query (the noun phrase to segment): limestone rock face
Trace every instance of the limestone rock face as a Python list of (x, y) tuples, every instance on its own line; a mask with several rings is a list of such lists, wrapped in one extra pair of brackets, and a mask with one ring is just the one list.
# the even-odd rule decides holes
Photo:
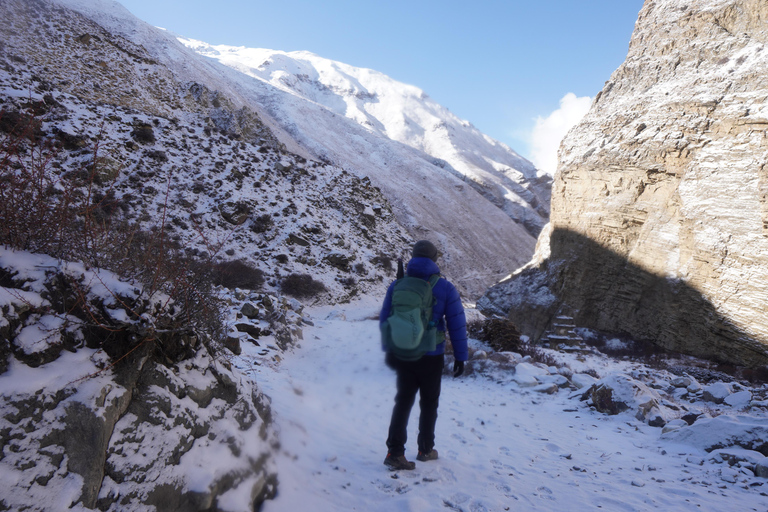
[[(588, 115), (562, 142), (552, 196), (551, 229), (544, 233), (538, 244), (550, 242), (547, 251), (518, 275), (491, 290), (481, 302), (489, 309), (502, 310), (521, 320), (523, 333), (539, 338), (554, 314), (564, 305), (572, 310), (578, 326), (623, 333), (658, 343), (667, 348), (706, 357), (752, 365), (768, 363), (768, 282), (765, 278), (768, 267), (768, 4), (763, 0), (647, 0), (640, 13), (626, 59), (597, 96)], [(537, 300), (525, 300), (533, 292)]]

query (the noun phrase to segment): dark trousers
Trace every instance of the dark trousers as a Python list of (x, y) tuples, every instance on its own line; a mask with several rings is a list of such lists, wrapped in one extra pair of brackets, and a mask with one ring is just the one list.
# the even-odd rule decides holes
[[(407, 427), (411, 410), (415, 400), (416, 392), (420, 394), (420, 408), (418, 446), (419, 451), (426, 453), (430, 452), (434, 447), (435, 431), (441, 386), (441, 380), (444, 363), (444, 355), (424, 356), (415, 362), (395, 360), (392, 365), (397, 373), (397, 392), (389, 429), (387, 442), (388, 452), (393, 456), (403, 455), (407, 438)], [(390, 354), (389, 361), (393, 359)]]

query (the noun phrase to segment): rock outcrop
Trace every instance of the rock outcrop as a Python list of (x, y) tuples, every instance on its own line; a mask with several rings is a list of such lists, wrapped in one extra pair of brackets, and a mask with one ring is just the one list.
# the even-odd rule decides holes
[(623, 333), (681, 352), (748, 365), (768, 364), (768, 318), (764, 313), (768, 293), (768, 147), (768, 4), (761, 0), (648, 0), (641, 11), (625, 63), (609, 78), (584, 120), (567, 135), (561, 146), (552, 197), (551, 228), (539, 239), (541, 257), (488, 293), (481, 303), (487, 310), (509, 312), (524, 333), (538, 339), (561, 308), (571, 308), (577, 325), (609, 332)]
[[(278, 442), (273, 428), (269, 402), (253, 381), (233, 368), (228, 354), (208, 335), (162, 329), (157, 305), (171, 302), (163, 295), (152, 297), (105, 271), (87, 270), (81, 263), (63, 262), (47, 256), (0, 248), (0, 474), (0, 510), (56, 510), (60, 509), (145, 510), (189, 511), (200, 510), (251, 510), (275, 495), (277, 480), (273, 458)], [(271, 308), (284, 320), (269, 327), (295, 337), (288, 322), (296, 317), (287, 304)], [(144, 302), (146, 312), (137, 313)]]

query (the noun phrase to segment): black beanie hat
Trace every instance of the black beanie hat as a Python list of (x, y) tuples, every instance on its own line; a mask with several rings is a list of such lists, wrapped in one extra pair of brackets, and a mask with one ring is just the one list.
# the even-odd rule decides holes
[(420, 240), (414, 244), (412, 252), (412, 257), (425, 257), (430, 259), (436, 262), (438, 257), (438, 251), (434, 244), (427, 240)]

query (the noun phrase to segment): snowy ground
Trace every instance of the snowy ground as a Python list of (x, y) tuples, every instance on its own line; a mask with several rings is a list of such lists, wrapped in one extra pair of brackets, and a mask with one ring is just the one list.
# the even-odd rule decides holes
[[(661, 429), (647, 426), (628, 413), (610, 417), (592, 410), (566, 389), (549, 396), (521, 388), (501, 372), (444, 378), (437, 428), (438, 461), (418, 463), (415, 471), (389, 472), (382, 462), (386, 453), (385, 439), (395, 391), (395, 374), (384, 366), (378, 340), (377, 303), (369, 301), (343, 307), (310, 309), (314, 325), (304, 329), (304, 342), (279, 362), (258, 357), (259, 348), (246, 343), (238, 364), (270, 396), (283, 450), (278, 460), (280, 483), (278, 498), (264, 505), (264, 512), (304, 510), (425, 511), (448, 509), (466, 511), (543, 510), (760, 510), (768, 510), (768, 481), (709, 460), (709, 454), (690, 446), (672, 444), (660, 440)], [(414, 459), (418, 405), (412, 414), (406, 456)]]

